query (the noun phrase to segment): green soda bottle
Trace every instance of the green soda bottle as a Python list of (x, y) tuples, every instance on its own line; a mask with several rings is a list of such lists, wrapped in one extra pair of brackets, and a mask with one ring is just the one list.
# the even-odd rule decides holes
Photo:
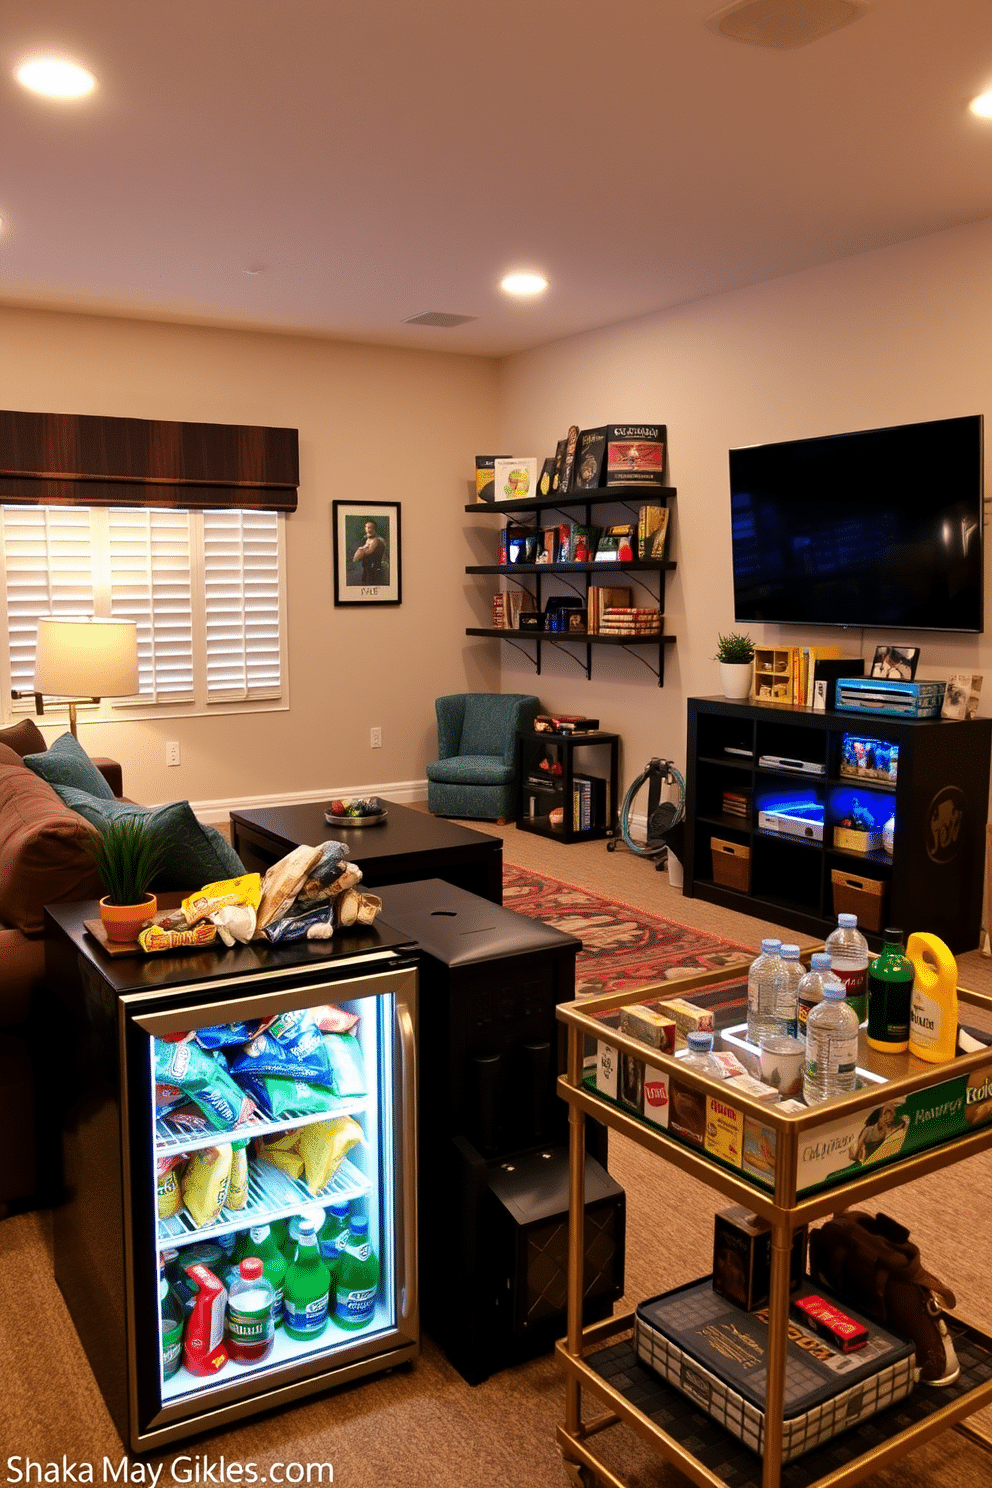
[(262, 1260), (264, 1276), (271, 1285), (275, 1295), (273, 1307), (273, 1322), (278, 1328), (283, 1322), (283, 1292), (287, 1263), (267, 1223), (246, 1231), (247, 1240), (239, 1260), (254, 1257)]
[(160, 1255), (159, 1284), (162, 1339), (162, 1375), (164, 1381), (175, 1375), (181, 1362), (182, 1344), (185, 1315), (180, 1301), (174, 1292), (167, 1275), (165, 1257)]
[(310, 1221), (316, 1234), (324, 1222), (324, 1212), (322, 1206), (313, 1206), (291, 1217), (288, 1222), (286, 1237), (281, 1247), (288, 1266), (296, 1257), (299, 1240), (300, 1226), (305, 1221)]
[(340, 1201), (329, 1205), (325, 1220), (317, 1236), (320, 1252), (331, 1273), (332, 1287), (335, 1283), (342, 1256), (350, 1234), (349, 1217), (350, 1206), (348, 1201)]
[(320, 1256), (315, 1227), (311, 1219), (300, 1216), (296, 1258), (290, 1265), (285, 1276), (283, 1296), (283, 1314), (285, 1331), (288, 1336), (306, 1342), (318, 1337), (327, 1326), (329, 1305), (330, 1271)]
[(907, 1050), (909, 1046), (911, 1001), (915, 974), (913, 964), (904, 953), (902, 930), (888, 927), (884, 932), (882, 949), (878, 957), (869, 965), (867, 977), (868, 1018), (866, 1035), (868, 1044), (880, 1052), (893, 1054)]
[(354, 1217), (351, 1222), (351, 1232), (339, 1264), (336, 1285), (335, 1319), (339, 1326), (353, 1331), (363, 1328), (373, 1321), (380, 1274), (379, 1261), (369, 1241), (367, 1217)]

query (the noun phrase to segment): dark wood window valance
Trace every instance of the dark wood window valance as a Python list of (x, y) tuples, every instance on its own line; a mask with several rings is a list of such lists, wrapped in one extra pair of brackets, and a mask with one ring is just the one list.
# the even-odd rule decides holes
[(0, 502), (54, 505), (207, 507), (243, 507), (295, 511), (299, 478), (298, 430), (294, 429), (0, 410)]

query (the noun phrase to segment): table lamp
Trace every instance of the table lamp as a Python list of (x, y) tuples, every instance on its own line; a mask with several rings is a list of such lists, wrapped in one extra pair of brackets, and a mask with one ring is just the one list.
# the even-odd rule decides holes
[(38, 618), (34, 682), (37, 713), (43, 714), (42, 694), (56, 696), (68, 703), (70, 731), (77, 738), (76, 708), (80, 701), (100, 702), (101, 698), (131, 696), (139, 691), (137, 627), (133, 621), (76, 616)]

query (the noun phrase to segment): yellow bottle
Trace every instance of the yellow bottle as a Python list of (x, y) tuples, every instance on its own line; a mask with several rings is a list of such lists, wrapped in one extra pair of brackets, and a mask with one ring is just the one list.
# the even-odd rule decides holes
[(909, 1053), (923, 1060), (934, 1063), (953, 1061), (955, 1056), (957, 1036), (957, 965), (952, 953), (940, 939), (930, 933), (914, 932), (909, 937), (905, 953), (914, 966), (914, 982), (911, 1001)]

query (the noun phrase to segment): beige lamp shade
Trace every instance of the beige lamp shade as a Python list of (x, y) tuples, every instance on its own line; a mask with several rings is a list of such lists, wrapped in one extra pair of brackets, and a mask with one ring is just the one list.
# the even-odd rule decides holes
[(89, 617), (38, 617), (34, 685), (37, 692), (54, 696), (94, 698), (131, 696), (139, 692), (137, 625), (130, 621)]

